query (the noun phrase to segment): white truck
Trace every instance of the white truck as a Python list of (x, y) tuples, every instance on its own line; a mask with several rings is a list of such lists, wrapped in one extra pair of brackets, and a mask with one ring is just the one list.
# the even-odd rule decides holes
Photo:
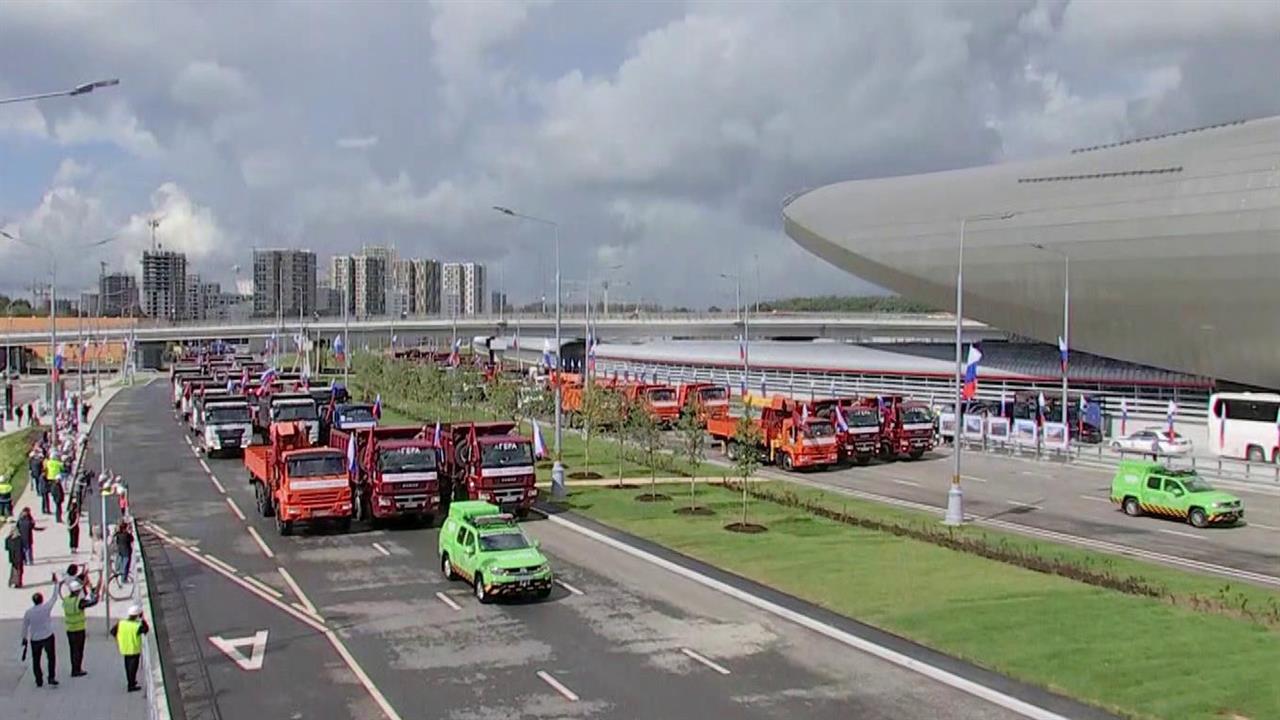
[(280, 422), (297, 422), (302, 424), (312, 445), (319, 445), (320, 433), (320, 421), (316, 399), (310, 394), (305, 392), (291, 393), (283, 393), (277, 392), (266, 398), (259, 410), (259, 428), (265, 437), (269, 437), (269, 429), (272, 424)]
[(208, 396), (198, 404), (198, 420), (196, 431), (199, 439), (197, 444), (205, 454), (211, 456), (218, 452), (231, 452), (242, 451), (252, 443), (253, 429), (249, 405), (245, 396), (222, 394)]

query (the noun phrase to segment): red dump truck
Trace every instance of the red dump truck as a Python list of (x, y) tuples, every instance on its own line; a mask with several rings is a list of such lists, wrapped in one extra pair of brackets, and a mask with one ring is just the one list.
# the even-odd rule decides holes
[[(835, 428), (829, 420), (815, 417), (802, 420), (798, 404), (780, 395), (768, 399), (752, 398), (750, 404), (757, 407), (758, 412), (751, 420), (759, 430), (759, 442), (754, 450), (761, 453), (765, 462), (776, 464), (786, 470), (830, 467), (838, 461), (839, 455)], [(732, 460), (740, 453), (752, 449), (740, 447), (735, 437), (739, 417), (727, 416), (720, 418), (707, 418), (707, 430), (711, 436), (724, 444), (726, 453)]]
[(878, 408), (880, 419), (881, 458), (896, 459), (903, 455), (916, 460), (933, 447), (934, 441), (933, 413), (926, 402), (909, 400), (898, 396), (883, 396), (866, 401), (869, 407), (872, 402)]
[(459, 500), (485, 500), (501, 507), (504, 512), (514, 512), (520, 517), (525, 517), (537, 496), (532, 439), (518, 434), (516, 422), (487, 422), (483, 423), (461, 423), (442, 427), (443, 461), (442, 495)]
[(357, 467), (349, 473), (353, 494), (355, 519), (374, 522), (393, 518), (411, 518), (423, 525), (430, 525), (439, 509), (441, 500), (438, 475), (440, 450), (435, 443), (430, 429), (419, 426), (381, 426), (368, 429), (354, 430), (331, 429), (328, 444), (349, 458), (354, 453)]
[(868, 406), (865, 401), (849, 398), (829, 398), (809, 402), (811, 416), (828, 420), (835, 426), (841, 461), (865, 465), (880, 452), (880, 418), (873, 399)]
[(302, 423), (287, 422), (272, 424), (266, 444), (247, 447), (244, 452), (244, 462), (254, 489), (258, 511), (265, 517), (274, 517), (277, 530), (281, 535), (291, 535), (296, 523), (334, 522), (343, 532), (350, 528), (352, 508), (352, 495), (344, 454), (332, 448), (313, 446)]
[(698, 419), (705, 427), (707, 418), (723, 418), (729, 416), (729, 388), (711, 383), (694, 382), (681, 384), (678, 388), (677, 405), (680, 410), (693, 406), (697, 407)]

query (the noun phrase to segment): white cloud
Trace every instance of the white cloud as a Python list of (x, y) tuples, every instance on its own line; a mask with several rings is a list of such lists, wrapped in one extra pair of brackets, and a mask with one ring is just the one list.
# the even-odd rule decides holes
[(349, 149), (354, 150), (371, 148), (377, 145), (379, 141), (378, 135), (368, 135), (367, 136), (349, 137), (341, 138), (336, 142), (336, 146), (341, 149)]
[(188, 64), (174, 81), (171, 90), (172, 97), (179, 103), (194, 109), (219, 113), (234, 111), (250, 103), (255, 97), (255, 92), (239, 70), (211, 61), (197, 61)]
[(88, 164), (83, 164), (77, 161), (73, 158), (68, 157), (62, 160), (53, 178), (53, 186), (71, 185), (88, 176), (92, 173), (93, 167)]
[(72, 145), (94, 143), (110, 143), (141, 158), (150, 158), (159, 154), (160, 148), (155, 136), (146, 129), (125, 103), (117, 101), (108, 105), (106, 112), (98, 115), (87, 114), (78, 107), (54, 122), (53, 135), (61, 145)]

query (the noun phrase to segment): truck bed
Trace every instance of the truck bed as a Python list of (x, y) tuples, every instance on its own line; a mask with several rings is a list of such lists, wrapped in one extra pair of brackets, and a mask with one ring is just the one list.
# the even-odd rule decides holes
[(739, 417), (735, 416), (727, 416), (725, 417), (708, 417), (706, 423), (707, 432), (712, 436), (718, 439), (728, 440), (732, 439), (736, 432)]
[(269, 482), (271, 458), (271, 448), (267, 445), (252, 445), (244, 449), (243, 456), (245, 466), (254, 477), (264, 482)]

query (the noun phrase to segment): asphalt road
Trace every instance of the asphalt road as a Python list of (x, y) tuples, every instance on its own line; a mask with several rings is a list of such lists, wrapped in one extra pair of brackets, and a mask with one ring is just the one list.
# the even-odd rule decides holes
[[(435, 529), (401, 529), (278, 537), (271, 522), (258, 516), (240, 459), (198, 460), (167, 405), (164, 381), (122, 393), (106, 410), (111, 464), (128, 477), (135, 514), (157, 535), (146, 543), (149, 560), (172, 571), (166, 621), (173, 637), (191, 636), (199, 643), (198, 660), (182, 666), (192, 706), (222, 718), (454, 718), (461, 720), (520, 717), (681, 718), (1013, 718), (1011, 711), (847, 646), (548, 521), (527, 523), (563, 582), (548, 601), (479, 605), (462, 583), (448, 583), (437, 569)], [(243, 640), (246, 656), (255, 633), (268, 631), (260, 670), (243, 670), (208, 639)]]
[[(967, 451), (962, 456), (962, 482), (966, 513), (1005, 529), (1057, 540), (1076, 538), (1111, 546), (1098, 548), (1158, 561), (1165, 556), (1170, 564), (1280, 588), (1280, 495), (1233, 486), (1228, 489), (1244, 499), (1247, 522), (1235, 526), (1197, 529), (1184, 522), (1152, 517), (1129, 518), (1109, 502), (1112, 470)], [(818, 472), (776, 474), (780, 477), (926, 506), (942, 512), (953, 471), (951, 454), (945, 449), (917, 461), (900, 461)]]

